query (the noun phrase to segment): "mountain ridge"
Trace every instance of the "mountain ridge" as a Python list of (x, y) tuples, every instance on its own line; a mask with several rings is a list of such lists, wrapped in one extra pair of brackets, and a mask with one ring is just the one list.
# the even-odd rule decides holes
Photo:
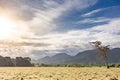
[[(82, 64), (80, 63), (84, 64), (95, 63), (103, 64), (104, 62), (103, 58), (96, 52), (98, 51), (92, 50), (85, 50), (87, 51), (80, 52), (74, 56), (71, 56), (65, 53), (60, 53), (50, 57), (48, 56), (45, 57), (38, 60), (37, 61), (38, 63), (53, 64), (77, 64), (75, 63), (79, 64), (77, 63)], [(120, 48), (116, 48), (112, 49), (109, 51), (108, 58), (109, 63), (120, 63), (120, 58), (119, 60), (120, 56)]]

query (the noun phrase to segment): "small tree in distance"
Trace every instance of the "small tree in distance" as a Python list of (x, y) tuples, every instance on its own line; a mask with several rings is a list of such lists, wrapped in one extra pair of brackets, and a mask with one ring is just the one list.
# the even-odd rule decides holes
[(96, 41), (94, 42), (90, 42), (90, 44), (94, 45), (98, 51), (98, 53), (102, 56), (105, 61), (105, 63), (107, 67), (107, 69), (109, 69), (108, 60), (108, 56), (109, 46), (111, 45), (103, 46), (101, 41)]

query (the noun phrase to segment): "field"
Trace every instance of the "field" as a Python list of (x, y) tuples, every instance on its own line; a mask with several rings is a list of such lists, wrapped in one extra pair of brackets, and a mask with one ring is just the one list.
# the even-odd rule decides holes
[(0, 67), (0, 80), (120, 80), (120, 68), (113, 68), (107, 69), (103, 67), (100, 68), (96, 67), (81, 68), (65, 67)]

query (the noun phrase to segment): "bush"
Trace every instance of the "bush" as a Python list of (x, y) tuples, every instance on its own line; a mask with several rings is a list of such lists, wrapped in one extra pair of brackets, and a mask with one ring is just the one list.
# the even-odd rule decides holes
[(109, 64), (109, 67), (116, 67), (116, 65), (114, 64)]
[(116, 67), (119, 68), (120, 66), (120, 64), (116, 64)]

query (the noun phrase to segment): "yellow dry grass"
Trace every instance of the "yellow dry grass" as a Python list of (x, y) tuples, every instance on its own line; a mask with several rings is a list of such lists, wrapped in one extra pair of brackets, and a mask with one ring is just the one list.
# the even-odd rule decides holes
[(0, 80), (120, 80), (120, 68), (113, 68), (107, 69), (103, 67), (100, 68), (96, 67), (86, 68), (88, 67), (83, 68), (67, 67), (0, 67)]

